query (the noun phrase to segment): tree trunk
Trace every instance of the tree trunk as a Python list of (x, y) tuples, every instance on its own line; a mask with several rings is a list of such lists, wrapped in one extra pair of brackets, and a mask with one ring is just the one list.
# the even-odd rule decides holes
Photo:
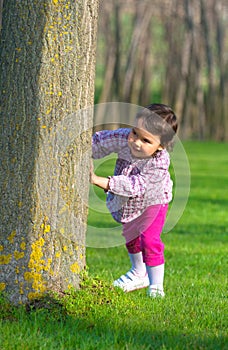
[[(186, 126), (186, 116), (184, 115), (184, 111), (186, 107), (187, 97), (186, 90), (187, 92), (187, 86), (189, 78), (189, 74), (191, 65), (191, 61), (193, 53), (193, 31), (194, 25), (192, 17), (193, 16), (192, 5), (188, 0), (184, 0), (185, 18), (185, 25), (186, 29), (184, 34), (184, 38), (183, 47), (181, 51), (181, 62), (180, 77), (179, 82), (176, 93), (176, 99), (175, 110), (178, 116), (181, 116), (185, 128)], [(187, 132), (183, 129), (183, 133)]]
[(123, 83), (123, 98), (126, 102), (133, 103), (138, 103), (138, 101), (133, 101), (131, 96), (133, 87), (134, 77), (136, 66), (137, 58), (140, 54), (141, 42), (143, 41), (144, 35), (147, 31), (151, 22), (151, 18), (153, 11), (151, 4), (146, 2), (143, 7), (142, 4), (137, 4), (137, 8), (135, 22), (134, 30), (132, 34), (131, 43), (128, 56), (125, 75)]
[[(100, 60), (103, 64), (105, 69), (104, 77), (102, 77), (102, 84), (101, 93), (99, 99), (99, 103), (107, 102), (112, 94), (113, 90), (113, 80), (116, 63), (116, 59), (117, 55), (116, 54), (117, 50), (116, 37), (111, 29), (110, 30), (111, 24), (111, 18), (114, 11), (114, 5), (112, 2), (108, 4), (108, 8), (104, 7), (100, 14), (101, 20), (101, 25), (100, 23), (101, 28), (100, 30), (103, 36), (104, 31), (106, 30), (102, 43), (102, 47), (104, 45), (105, 49), (104, 50), (105, 54), (104, 55), (106, 58), (102, 61), (102, 57), (98, 57), (97, 62), (101, 65)], [(100, 123), (104, 122), (102, 120)], [(103, 43), (104, 40), (104, 44)]]
[(92, 108), (79, 111), (93, 105), (96, 33), (98, 0), (83, 0), (67, 2), (60, 0), (44, 0), (40, 1), (24, 0), (18, 1), (8, 0), (3, 2), (3, 14), (1, 38), (0, 94), (1, 102), (0, 150), (1, 154), (0, 179), (1, 196), (0, 201), (0, 244), (1, 258), (0, 290), (4, 290), (13, 303), (23, 303), (41, 296), (49, 290), (64, 290), (71, 286), (78, 287), (80, 279), (79, 274), (85, 267), (85, 235), (87, 215), (88, 180), (90, 157), (90, 128), (92, 124)]
[(1, 31), (2, 21), (2, 12), (3, 4), (3, 0), (0, 0), (0, 29)]

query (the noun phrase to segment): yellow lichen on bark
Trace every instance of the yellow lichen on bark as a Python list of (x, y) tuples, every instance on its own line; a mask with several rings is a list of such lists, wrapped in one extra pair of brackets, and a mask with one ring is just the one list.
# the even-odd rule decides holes
[(8, 262), (10, 262), (12, 258), (12, 254), (7, 254), (9, 255), (4, 255), (0, 256), (0, 265), (5, 265), (10, 263)]
[(0, 292), (4, 291), (6, 287), (6, 284), (2, 282), (1, 284), (0, 282)]
[(14, 242), (14, 238), (16, 235), (16, 231), (15, 230), (13, 231), (12, 232), (7, 238), (7, 239), (12, 245)]
[(79, 273), (80, 271), (80, 267), (78, 263), (76, 262), (70, 266), (70, 270), (74, 273)]
[[(47, 284), (43, 277), (43, 271), (49, 271), (51, 267), (52, 260), (50, 257), (46, 262), (43, 258), (44, 255), (42, 250), (45, 243), (45, 241), (43, 237), (41, 237), (34, 242), (33, 242), (31, 246), (32, 250), (30, 255), (30, 259), (28, 265), (30, 271), (26, 271), (24, 274), (24, 280), (32, 284), (32, 289), (35, 291), (33, 292), (28, 293), (28, 299), (32, 299), (34, 298), (41, 297), (44, 293), (46, 290), (46, 284)], [(45, 226), (48, 227), (45, 232), (49, 232), (49, 226)], [(44, 227), (42, 227), (44, 230), (45, 231)]]
[(48, 225), (44, 223), (41, 225), (41, 229), (42, 228), (44, 233), (46, 233), (50, 232), (51, 228), (50, 225)]
[(14, 258), (17, 260), (22, 259), (24, 257), (25, 253), (23, 252), (15, 251), (14, 254)]
[(22, 250), (26, 250), (26, 243), (24, 242), (23, 241), (20, 245), (20, 247)]

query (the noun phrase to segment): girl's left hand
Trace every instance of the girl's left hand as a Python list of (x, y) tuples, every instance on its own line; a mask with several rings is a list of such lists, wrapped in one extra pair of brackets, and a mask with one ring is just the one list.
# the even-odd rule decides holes
[(109, 178), (102, 177), (98, 176), (94, 173), (94, 168), (93, 163), (91, 160), (90, 175), (90, 183), (99, 187), (107, 191), (109, 190)]
[(93, 160), (91, 160), (90, 169), (90, 183), (93, 184), (94, 184), (94, 177), (95, 173), (94, 175), (94, 169)]

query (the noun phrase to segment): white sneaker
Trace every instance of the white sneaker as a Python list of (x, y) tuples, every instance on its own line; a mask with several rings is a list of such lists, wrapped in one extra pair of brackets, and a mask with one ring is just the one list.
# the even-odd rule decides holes
[(136, 290), (143, 288), (145, 288), (149, 286), (149, 281), (147, 273), (144, 277), (136, 276), (138, 275), (134, 274), (132, 270), (130, 270), (124, 275), (123, 275), (118, 279), (113, 282), (113, 286), (121, 288), (123, 291), (128, 292)]
[(163, 298), (165, 295), (164, 291), (162, 290), (164, 289), (159, 289), (157, 285), (150, 285), (148, 291), (149, 298), (150, 297), (154, 298), (158, 297)]

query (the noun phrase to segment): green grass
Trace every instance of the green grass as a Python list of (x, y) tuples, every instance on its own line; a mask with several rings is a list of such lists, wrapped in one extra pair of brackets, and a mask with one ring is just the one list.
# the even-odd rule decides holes
[[(1, 299), (0, 350), (23, 349), (56, 350), (99, 349), (103, 350), (128, 349), (132, 350), (159, 349), (203, 349), (207, 350), (228, 349), (227, 328), (227, 268), (228, 198), (227, 189), (228, 179), (227, 144), (189, 142), (184, 145), (189, 158), (191, 170), (191, 190), (187, 206), (181, 219), (171, 232), (163, 235), (163, 239), (166, 246), (166, 263), (165, 286), (166, 297), (162, 300), (148, 299), (144, 290), (126, 294), (112, 288), (111, 282), (130, 267), (126, 251), (123, 245), (116, 247), (101, 249), (87, 248), (88, 275), (83, 276), (81, 290), (69, 292), (61, 298), (53, 296), (27, 308), (14, 308)], [(103, 216), (98, 217), (91, 210), (89, 219), (90, 225), (102, 225)], [(112, 165), (108, 162), (104, 165), (108, 174)], [(106, 216), (106, 224), (109, 228), (111, 224)], [(103, 192), (97, 194), (103, 198)]]

